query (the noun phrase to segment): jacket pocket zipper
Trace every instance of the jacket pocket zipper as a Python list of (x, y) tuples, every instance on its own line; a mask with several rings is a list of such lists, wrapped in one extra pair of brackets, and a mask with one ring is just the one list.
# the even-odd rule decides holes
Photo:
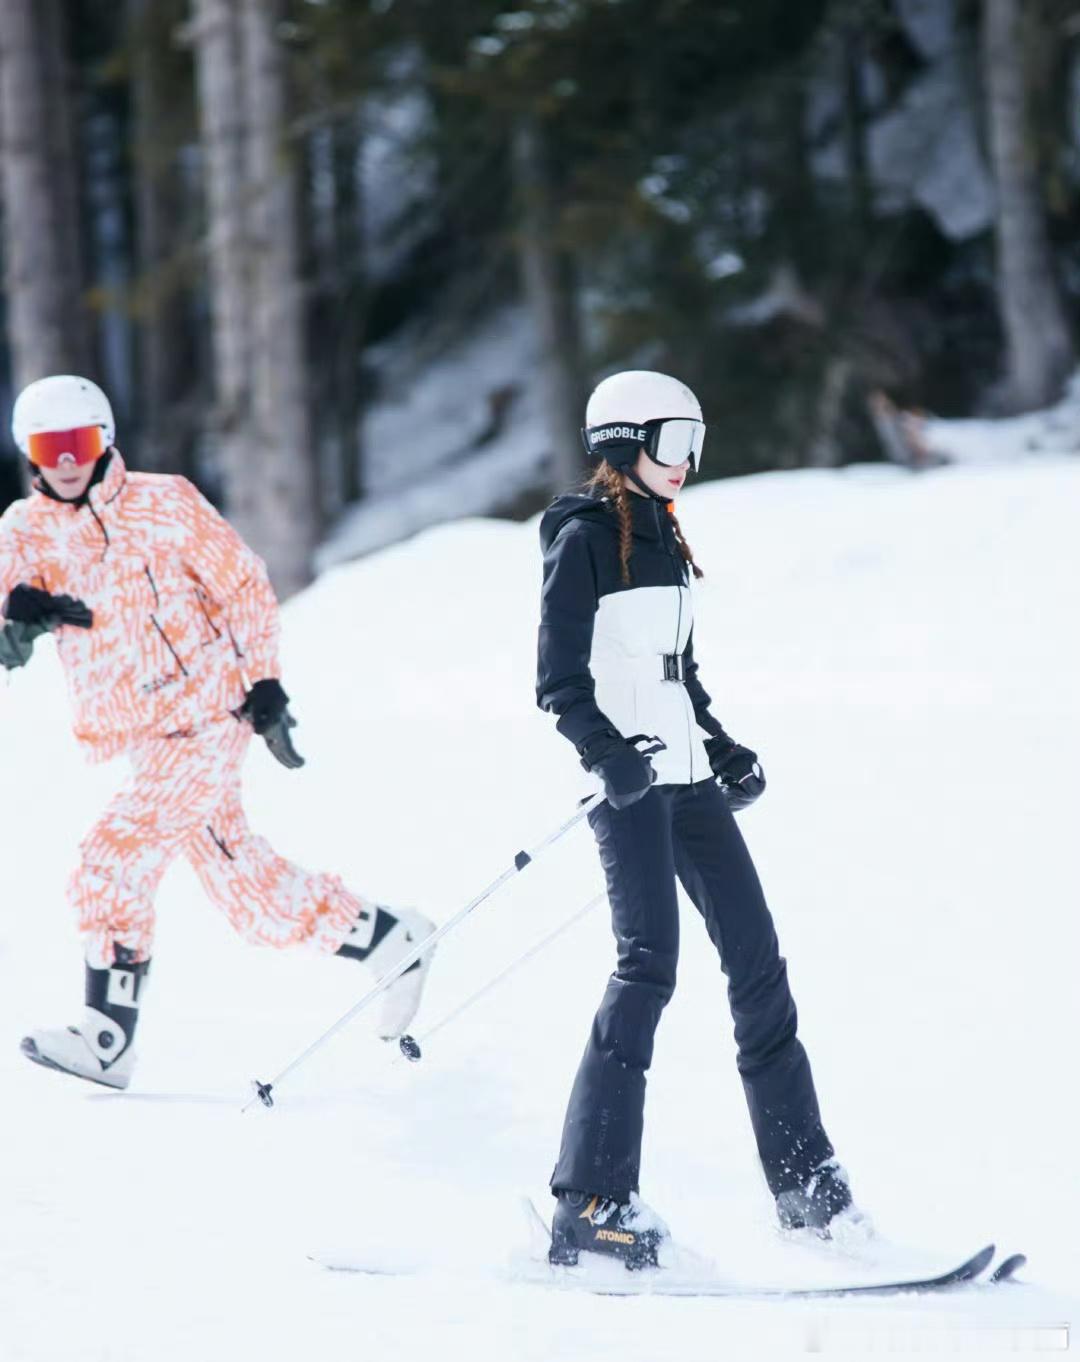
[(167, 634), (158, 621), (156, 617), (152, 614), (150, 617), (153, 624), (175, 661), (184, 677), (190, 676), (188, 672), (176, 650), (169, 639)]
[(198, 589), (194, 589), (194, 594), (200, 610), (214, 637), (206, 639), (203, 646), (209, 646), (216, 641), (220, 640), (222, 636), (222, 632), (213, 621), (208, 610), (202, 593)]

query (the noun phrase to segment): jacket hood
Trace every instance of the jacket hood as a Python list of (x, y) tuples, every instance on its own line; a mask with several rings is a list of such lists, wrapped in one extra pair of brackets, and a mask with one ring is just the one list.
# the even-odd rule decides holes
[(542, 551), (546, 553), (565, 524), (574, 519), (587, 519), (603, 521), (611, 514), (609, 502), (593, 495), (568, 493), (557, 496), (542, 516), (540, 526), (540, 538)]

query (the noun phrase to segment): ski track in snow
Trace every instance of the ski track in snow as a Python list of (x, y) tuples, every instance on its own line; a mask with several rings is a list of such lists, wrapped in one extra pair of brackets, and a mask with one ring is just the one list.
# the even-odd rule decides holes
[[(1064, 1324), (1077, 1314), (1080, 1200), (1076, 1161), (1080, 869), (1076, 857), (1080, 463), (1047, 457), (1019, 466), (945, 469), (915, 478), (884, 468), (778, 474), (708, 485), (687, 494), (681, 522), (709, 576), (696, 598), (701, 674), (725, 727), (762, 754), (769, 793), (741, 819), (779, 928), (829, 1131), (885, 1241), (853, 1255), (779, 1240), (756, 1161), (735, 1066), (722, 974), (692, 909), (686, 904), (679, 988), (660, 1029), (649, 1091), (643, 1190), (684, 1244), (746, 1283), (818, 1284), (951, 1265), (986, 1242), (1030, 1255), (1023, 1286), (920, 1300), (792, 1302), (601, 1298), (513, 1282), (513, 1264), (530, 1251), (518, 1197), (544, 1198), (569, 1084), (613, 954), (604, 911), (595, 912), (429, 1044), (421, 1065), (407, 1065), (361, 1019), (278, 1091), (278, 1108), (240, 1113), (251, 1078), (269, 1079), (367, 989), (367, 974), (352, 962), (253, 951), (236, 941), (181, 865), (165, 879), (135, 1087), (123, 1097), (35, 1068), (16, 1052), (24, 1028), (78, 1018), (82, 962), (63, 894), (79, 838), (125, 770), (85, 768), (68, 733), (62, 681), (50, 646), (0, 689), (4, 903), (0, 926), (0, 1067), (6, 1099), (0, 1179), (0, 1359), (4, 1362), (228, 1362), (234, 1359), (696, 1359), (955, 1346), (981, 1328), (987, 1353), (1021, 1327)], [(323, 578), (285, 611), (285, 671), (307, 768), (286, 774), (259, 748), (246, 771), (251, 822), (289, 854), (390, 902), (418, 903), (442, 920), (572, 809), (581, 778), (571, 751), (531, 702), (539, 563), (535, 527), (472, 520), (445, 527)], [(441, 947), (418, 1033), (593, 894), (600, 876), (587, 828), (576, 830)], [(416, 1267), (415, 1275), (366, 1277), (321, 1272), (309, 1253)]]

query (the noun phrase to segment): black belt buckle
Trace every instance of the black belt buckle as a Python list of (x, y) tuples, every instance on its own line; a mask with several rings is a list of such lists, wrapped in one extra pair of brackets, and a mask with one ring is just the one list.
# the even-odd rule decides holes
[(665, 681), (675, 681), (685, 683), (686, 672), (685, 665), (685, 656), (681, 654), (663, 654), (664, 677)]

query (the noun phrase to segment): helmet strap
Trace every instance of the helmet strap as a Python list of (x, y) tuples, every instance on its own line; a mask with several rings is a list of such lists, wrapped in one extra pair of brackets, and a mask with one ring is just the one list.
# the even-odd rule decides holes
[(52, 489), (41, 475), (41, 469), (28, 461), (31, 472), (31, 484), (34, 489), (51, 500), (74, 507), (78, 509), (89, 503), (90, 491), (104, 480), (112, 459), (116, 446), (109, 446), (95, 463), (93, 473), (85, 489), (79, 496), (72, 498), (64, 498)]
[(628, 465), (619, 470), (649, 498), (666, 504), (669, 498), (659, 495), (644, 482), (637, 473), (633, 465)]
[(653, 463), (659, 463), (655, 456), (659, 428), (664, 421), (653, 421), (639, 425), (623, 422), (612, 422), (602, 426), (581, 428), (581, 434), (585, 448), (590, 457), (601, 459), (623, 474), (647, 497), (666, 504), (669, 499), (649, 488), (633, 467), (637, 462), (639, 451), (643, 450)]

